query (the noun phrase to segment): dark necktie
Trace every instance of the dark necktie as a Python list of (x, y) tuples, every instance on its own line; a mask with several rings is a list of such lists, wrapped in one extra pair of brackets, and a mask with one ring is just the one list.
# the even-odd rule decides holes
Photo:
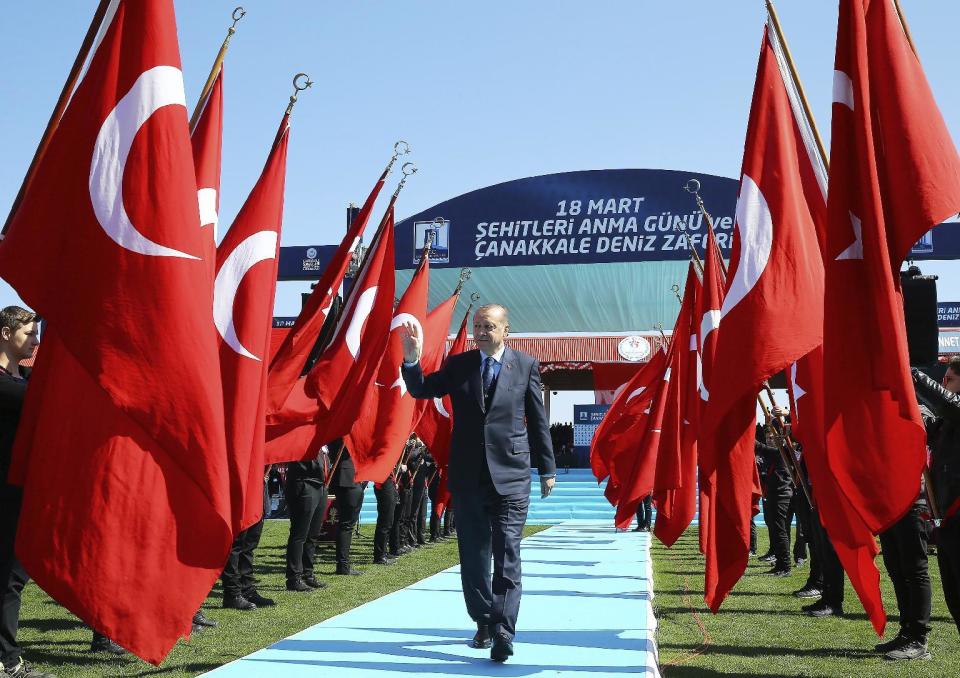
[(482, 373), (482, 378), (484, 394), (485, 398), (489, 397), (490, 390), (494, 379), (494, 364), (495, 360), (492, 356), (488, 356), (484, 361)]

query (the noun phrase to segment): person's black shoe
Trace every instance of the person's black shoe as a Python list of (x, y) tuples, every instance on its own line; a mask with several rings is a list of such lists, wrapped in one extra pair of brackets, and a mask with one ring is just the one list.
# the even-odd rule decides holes
[(895, 661), (900, 660), (928, 660), (932, 659), (932, 655), (929, 651), (926, 641), (911, 640), (899, 648), (889, 651), (884, 655), (886, 659)]
[(639, 532), (643, 531), (643, 527), (638, 525), (638, 526), (633, 529), (632, 531)]
[(909, 643), (910, 639), (904, 635), (902, 631), (901, 631), (891, 640), (874, 645), (874, 650), (879, 653), (886, 653), (899, 648)]
[(242, 595), (224, 595), (222, 607), (228, 609), (234, 609), (244, 611), (256, 610), (257, 605), (248, 600)]
[(338, 575), (342, 575), (357, 576), (363, 573), (349, 565), (343, 566), (338, 564), (335, 574)]
[(399, 556), (405, 555), (411, 551), (412, 549), (407, 546), (403, 546), (398, 549), (397, 554)]
[(832, 616), (842, 617), (844, 613), (841, 607), (835, 607), (825, 604), (821, 601), (818, 605), (807, 611), (808, 615), (815, 618), (820, 618)]
[(192, 623), (195, 627), (208, 628), (216, 628), (219, 623), (206, 617), (202, 610), (198, 610), (192, 618)]
[(9, 667), (0, 666), (0, 670), (3, 676), (11, 678), (57, 678), (56, 674), (44, 672), (35, 669), (21, 658), (15, 666)]
[(384, 556), (372, 560), (375, 565), (391, 565), (395, 564), (396, 560), (395, 558)]
[(768, 552), (768, 553), (764, 555), (759, 557), (758, 560), (762, 562), (775, 562), (776, 556), (772, 552)]
[(765, 576), (781, 577), (785, 577), (790, 576), (792, 570), (785, 568), (775, 567), (770, 570), (762, 573), (761, 574)]
[(807, 558), (803, 557), (795, 559), (795, 567), (800, 567), (807, 563)]
[(286, 582), (286, 588), (288, 591), (301, 592), (309, 592), (315, 590), (305, 582), (302, 577), (297, 577)]
[(485, 622), (477, 622), (477, 631), (471, 643), (471, 647), (478, 649), (487, 649), (491, 648), (492, 644), (488, 626)]
[(801, 611), (805, 612), (809, 612), (814, 609), (820, 606), (821, 603), (818, 599), (817, 601), (801, 606)]
[[(117, 656), (127, 653), (123, 648), (105, 636), (95, 633), (91, 641), (90, 652), (95, 653), (108, 653)], [(31, 676), (28, 672), (27, 676)]]
[(263, 596), (255, 589), (244, 594), (244, 597), (249, 601), (259, 607), (267, 607), (275, 605), (275, 600)]
[(311, 575), (305, 575), (302, 580), (306, 585), (314, 589), (321, 589), (326, 588), (327, 584), (316, 579), (314, 575), (310, 574)]
[(799, 598), (819, 598), (822, 594), (822, 590), (814, 586), (807, 585), (792, 594)]
[(512, 656), (514, 653), (512, 641), (505, 633), (501, 632), (494, 635), (491, 651), (491, 660), (502, 663), (506, 661), (508, 657)]

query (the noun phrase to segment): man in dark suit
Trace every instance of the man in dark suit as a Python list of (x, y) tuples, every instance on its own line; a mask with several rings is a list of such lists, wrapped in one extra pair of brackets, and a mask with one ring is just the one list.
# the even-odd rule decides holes
[(451, 356), (439, 371), (425, 376), (419, 365), (423, 339), (417, 325), (405, 323), (403, 375), (408, 390), (415, 398), (435, 398), (450, 394), (453, 406), (453, 426), (448, 479), (457, 518), (462, 585), (468, 613), (479, 627), (472, 646), (479, 648), (491, 647), (491, 659), (502, 662), (513, 654), (513, 641), (521, 595), (520, 541), (529, 506), (531, 458), (539, 468), (542, 498), (549, 495), (554, 485), (556, 470), (548, 422), (542, 398), (539, 365), (535, 358), (505, 346), (504, 342), (509, 332), (508, 309), (493, 303), (479, 308), (473, 318), (473, 337), (479, 349)]

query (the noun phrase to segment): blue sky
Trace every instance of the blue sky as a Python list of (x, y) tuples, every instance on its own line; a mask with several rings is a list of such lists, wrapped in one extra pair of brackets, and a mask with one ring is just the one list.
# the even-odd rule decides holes
[[(407, 139), (420, 172), (410, 181), (397, 206), (400, 218), (470, 190), (518, 177), (572, 170), (633, 167), (692, 170), (734, 177), (738, 174), (765, 10), (763, 0), (487, 0), (481, 4), (443, 0), (357, 0), (353, 2), (290, 0), (246, 0), (247, 17), (240, 22), (226, 61), (224, 168), (221, 203), (221, 231), (232, 220), (256, 178), (290, 92), (290, 78), (298, 71), (307, 71), (317, 84), (302, 96), (294, 115), (289, 159), (283, 244), (325, 244), (340, 241), (347, 202), (362, 201), (398, 138)], [(0, 205), (6, 215), (97, 3), (72, 0), (39, 7), (38, 3), (7, 3), (0, 29), (0, 149)], [(781, 0), (776, 4), (818, 122), (828, 141), (837, 2), (830, 0)], [(960, 4), (954, 0), (901, 0), (929, 79), (955, 141), (960, 139), (960, 90), (957, 84), (956, 26), (960, 25)], [(195, 101), (228, 25), (235, 0), (176, 0), (188, 103)], [(960, 300), (960, 276), (955, 262), (925, 263), (924, 270), (940, 275), (941, 300)], [(295, 315), (305, 283), (282, 283), (278, 292), (277, 315)], [(0, 304), (16, 303), (16, 293), (0, 282)]]

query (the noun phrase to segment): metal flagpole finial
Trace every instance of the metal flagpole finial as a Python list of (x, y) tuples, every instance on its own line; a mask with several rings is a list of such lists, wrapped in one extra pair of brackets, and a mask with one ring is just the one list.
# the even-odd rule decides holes
[(388, 174), (392, 169), (392, 168), (399, 157), (409, 154), (411, 150), (410, 146), (405, 140), (398, 140), (394, 145), (393, 150), (393, 154), (386, 168), (385, 173)]
[(244, 17), (247, 12), (242, 6), (238, 6), (233, 10), (232, 14), (233, 22), (229, 30), (231, 34), (235, 32), (237, 23)]
[(314, 84), (306, 73), (300, 72), (294, 76), (292, 82), (294, 90), (293, 94), (290, 97), (290, 101), (286, 111), (289, 115), (297, 101), (300, 92), (309, 88)]
[(466, 281), (471, 277), (472, 273), (470, 268), (465, 267), (460, 270), (458, 283), (455, 289), (454, 295), (459, 295)]
[(475, 303), (480, 300), (481, 296), (479, 292), (476, 292), (472, 293), (470, 298), (472, 303)]
[(659, 332), (664, 341), (667, 342), (668, 340), (664, 332), (662, 323), (660, 322), (655, 323), (655, 327)]
[(411, 162), (407, 162), (402, 165), (401, 171), (403, 175), (393, 196), (395, 199), (404, 186), (408, 178), (418, 171), (417, 167)]
[(673, 284), (670, 289), (675, 295), (678, 301), (682, 304), (682, 298), (680, 294), (680, 288), (678, 284)]

